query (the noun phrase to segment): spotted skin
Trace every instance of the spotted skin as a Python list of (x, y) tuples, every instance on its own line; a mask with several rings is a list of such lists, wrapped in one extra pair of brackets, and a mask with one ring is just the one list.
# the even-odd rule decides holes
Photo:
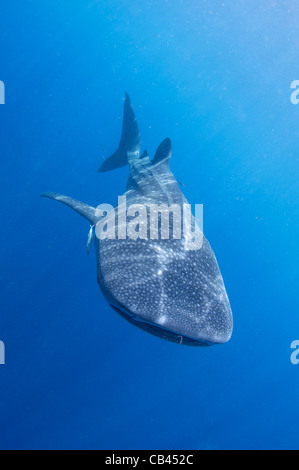
[[(157, 240), (150, 239), (149, 223), (146, 230), (147, 239), (108, 239), (100, 240), (95, 236), (98, 284), (111, 307), (130, 323), (152, 334), (177, 343), (196, 346), (208, 346), (227, 342), (231, 337), (233, 325), (232, 313), (220, 271), (214, 254), (206, 238), (202, 234), (202, 245), (200, 249), (190, 250), (186, 249), (186, 240), (184, 236), (180, 239), (173, 239), (171, 229), (169, 239), (162, 240), (159, 226)], [(140, 139), (139, 130), (129, 97), (125, 97), (123, 132), (118, 150), (102, 164), (99, 171), (104, 172), (129, 163), (130, 170), (126, 193), (127, 206), (133, 204), (144, 204), (149, 215), (151, 204), (176, 204), (182, 209), (187, 201), (169, 167), (171, 152), (171, 144), (169, 139), (164, 139), (151, 162), (146, 151), (140, 154)], [(100, 219), (95, 208), (70, 198), (53, 193), (47, 193), (43, 195), (59, 201), (77, 211), (96, 227)], [(115, 211), (117, 222), (119, 207)], [(197, 223), (192, 215), (192, 224)], [(119, 230), (116, 223), (116, 235)]]

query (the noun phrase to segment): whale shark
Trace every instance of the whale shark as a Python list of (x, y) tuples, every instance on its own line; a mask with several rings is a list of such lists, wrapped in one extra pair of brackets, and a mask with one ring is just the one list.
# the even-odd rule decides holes
[[(119, 199), (119, 203), (115, 210), (110, 209), (102, 210), (101, 205), (96, 207), (57, 193), (45, 193), (41, 195), (58, 201), (70, 207), (90, 222), (91, 229), (88, 238), (88, 253), (92, 238), (94, 241), (97, 264), (97, 278), (100, 289), (111, 307), (128, 322), (147, 332), (166, 340), (181, 344), (193, 346), (207, 346), (226, 343), (232, 335), (233, 321), (231, 308), (217, 260), (195, 217), (191, 214), (191, 219), (192, 232), (184, 232), (181, 237), (175, 237), (175, 229), (174, 212), (169, 212), (169, 236), (161, 237), (162, 214), (159, 207), (179, 207), (182, 211), (187, 202), (176, 179), (170, 169), (172, 146), (170, 139), (166, 138), (158, 147), (152, 160), (145, 149), (141, 154), (141, 139), (137, 120), (127, 92), (124, 101), (122, 131), (118, 148), (112, 155), (103, 161), (98, 171), (104, 173), (128, 165), (129, 173), (126, 190)], [(148, 210), (153, 207), (158, 207), (157, 222), (153, 230), (147, 224), (150, 217)], [(136, 220), (132, 215), (140, 214), (142, 207), (147, 209), (145, 218)], [(133, 232), (137, 236), (129, 236), (125, 229), (135, 220)], [(195, 234), (199, 234), (197, 245), (187, 248), (191, 238), (196, 239)], [(134, 208), (130, 216), (123, 209), (128, 206)], [(110, 236), (113, 231), (108, 231), (109, 227), (117, 231), (118, 237)], [(183, 225), (184, 214), (177, 226)]]

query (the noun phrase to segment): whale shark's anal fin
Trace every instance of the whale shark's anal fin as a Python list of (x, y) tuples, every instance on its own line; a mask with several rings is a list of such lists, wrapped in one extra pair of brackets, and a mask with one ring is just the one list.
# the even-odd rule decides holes
[(119, 146), (115, 153), (106, 159), (99, 168), (97, 172), (104, 172), (119, 168), (128, 164), (130, 157), (139, 157), (140, 146), (141, 142), (139, 129), (133, 108), (128, 94), (126, 92), (125, 96), (123, 116), (123, 124), (121, 137)]
[(60, 202), (70, 207), (94, 225), (97, 221), (96, 216), (96, 210), (95, 208), (75, 199), (56, 193), (50, 192), (46, 193), (40, 195), (43, 197), (46, 197)]

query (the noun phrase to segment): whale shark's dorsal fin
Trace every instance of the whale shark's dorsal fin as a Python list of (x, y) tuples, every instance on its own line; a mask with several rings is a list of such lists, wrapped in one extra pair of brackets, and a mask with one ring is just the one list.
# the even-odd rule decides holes
[(95, 208), (75, 199), (59, 194), (51, 192), (41, 194), (42, 197), (46, 197), (60, 202), (70, 207), (86, 219), (93, 225), (95, 225), (98, 219), (96, 216), (96, 210)]
[(125, 96), (123, 116), (123, 124), (120, 142), (118, 148), (115, 153), (106, 159), (99, 168), (97, 172), (104, 172), (119, 168), (128, 164), (130, 158), (139, 157), (140, 145), (141, 143), (139, 130), (134, 111), (128, 94), (126, 92)]
[(149, 156), (147, 150), (144, 150), (144, 151), (140, 157), (140, 159), (141, 159), (145, 158)]
[(152, 161), (152, 164), (155, 165), (161, 162), (165, 163), (168, 167), (170, 161), (172, 150), (172, 146), (171, 142), (169, 138), (166, 138), (158, 147), (155, 155)]

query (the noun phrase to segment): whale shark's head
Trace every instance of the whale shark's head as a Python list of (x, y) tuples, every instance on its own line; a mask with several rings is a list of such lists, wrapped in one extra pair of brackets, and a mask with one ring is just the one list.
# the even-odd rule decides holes
[(205, 238), (201, 250), (183, 251), (180, 241), (174, 240), (154, 243), (146, 240), (107, 240), (100, 243), (100, 256), (101, 262), (98, 268), (98, 281), (111, 306), (123, 317), (136, 326), (155, 335), (171, 341), (183, 344), (203, 346), (225, 343), (230, 339), (232, 332), (232, 317), (231, 310), (217, 262), (208, 242)]

